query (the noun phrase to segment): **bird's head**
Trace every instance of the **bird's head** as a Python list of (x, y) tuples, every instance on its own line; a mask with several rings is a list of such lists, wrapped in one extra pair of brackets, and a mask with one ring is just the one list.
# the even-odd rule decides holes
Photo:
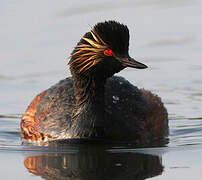
[(147, 68), (147, 66), (137, 61), (130, 57), (128, 52), (129, 42), (129, 30), (126, 26), (115, 21), (108, 21), (96, 24), (91, 30), (91, 31), (85, 34), (79, 42), (73, 51), (69, 63), (71, 71), (79, 75), (83, 74), (87, 74), (103, 76), (107, 78), (127, 67), (137, 68), (140, 69)]

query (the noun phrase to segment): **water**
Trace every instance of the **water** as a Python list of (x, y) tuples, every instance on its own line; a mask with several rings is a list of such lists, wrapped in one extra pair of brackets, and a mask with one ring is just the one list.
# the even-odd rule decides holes
[[(0, 157), (1, 161), (0, 168), (1, 178), (6, 179), (62, 179), (166, 179), (191, 179), (201, 179), (202, 131), (202, 79), (201, 75), (202, 65), (201, 56), (202, 39), (201, 30), (202, 4), (201, 0), (172, 0), (168, 1), (152, 0), (117, 0), (116, 3), (109, 1), (72, 0), (48, 1), (2, 0), (0, 7), (0, 65)], [(36, 145), (23, 144), (20, 138), (20, 118), (27, 106), (36, 94), (62, 79), (70, 75), (67, 65), (67, 58), (78, 40), (87, 31), (97, 22), (109, 19), (113, 19), (127, 24), (130, 30), (130, 55), (148, 65), (149, 69), (143, 70), (126, 69), (119, 74), (138, 86), (152, 91), (161, 97), (169, 113), (169, 125), (170, 129), (169, 142), (165, 147), (157, 147), (137, 148), (132, 146), (114, 145), (63, 145), (56, 147), (40, 147)]]

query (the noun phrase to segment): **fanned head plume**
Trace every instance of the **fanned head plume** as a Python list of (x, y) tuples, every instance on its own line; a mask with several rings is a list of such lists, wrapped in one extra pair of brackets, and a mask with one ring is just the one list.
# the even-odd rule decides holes
[(74, 51), (71, 56), (71, 58), (74, 58), (74, 60), (69, 62), (69, 65), (72, 66), (76, 66), (79, 72), (85, 71), (89, 69), (94, 66), (101, 61), (104, 55), (103, 51), (104, 52), (107, 48), (108, 50), (108, 45), (103, 41), (95, 31), (93, 28), (90, 32), (90, 33), (92, 37), (90, 38), (85, 37), (85, 35), (82, 39), (82, 42), (85, 42), (81, 44), (80, 43), (76, 46)]

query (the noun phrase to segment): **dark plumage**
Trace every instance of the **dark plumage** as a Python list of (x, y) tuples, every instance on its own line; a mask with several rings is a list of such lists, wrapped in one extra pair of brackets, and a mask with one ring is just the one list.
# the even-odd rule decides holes
[(81, 140), (92, 139), (103, 139), (107, 141), (129, 141), (140, 144), (147, 144), (153, 141), (162, 139), (167, 135), (168, 129), (168, 121), (167, 112), (159, 97), (145, 90), (141, 90), (131, 84), (122, 77), (112, 76), (126, 67), (141, 68), (146, 68), (147, 66), (134, 60), (128, 55), (129, 37), (129, 32), (126, 26), (114, 21), (108, 21), (103, 23), (99, 23), (81, 39), (73, 51), (69, 63), (72, 77), (61, 81), (47, 90), (35, 97), (22, 118), (21, 125), (21, 134), (23, 138), (34, 141), (42, 141), (64, 139), (77, 139)]

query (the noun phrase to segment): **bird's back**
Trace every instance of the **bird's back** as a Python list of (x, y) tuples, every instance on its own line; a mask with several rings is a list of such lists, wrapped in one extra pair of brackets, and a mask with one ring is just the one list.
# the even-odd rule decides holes
[[(122, 77), (114, 76), (107, 79), (105, 87), (105, 136), (111, 140), (128, 140), (137, 143), (145, 142), (146, 143), (151, 141), (152, 127), (147, 131), (148, 128), (147, 121), (153, 110), (149, 99), (143, 91), (134, 86)], [(66, 139), (71, 138), (69, 135), (71, 131), (71, 124), (72, 122), (71, 115), (75, 107), (75, 101), (73, 83), (71, 78), (66, 78), (56, 84), (37, 96), (35, 98), (28, 108), (23, 117), (21, 122), (22, 136), (26, 139), (36, 140), (57, 139)], [(162, 119), (161, 118), (155, 122), (162, 121), (166, 124), (166, 118)], [(162, 104), (162, 112), (163, 114), (167, 113)], [(159, 98), (154, 96), (155, 100), (160, 101)], [(164, 136), (166, 132), (162, 132), (160, 136)], [(30, 117), (30, 112), (34, 112)], [(29, 130), (25, 128), (29, 126)], [(161, 129), (166, 127), (160, 127)]]

